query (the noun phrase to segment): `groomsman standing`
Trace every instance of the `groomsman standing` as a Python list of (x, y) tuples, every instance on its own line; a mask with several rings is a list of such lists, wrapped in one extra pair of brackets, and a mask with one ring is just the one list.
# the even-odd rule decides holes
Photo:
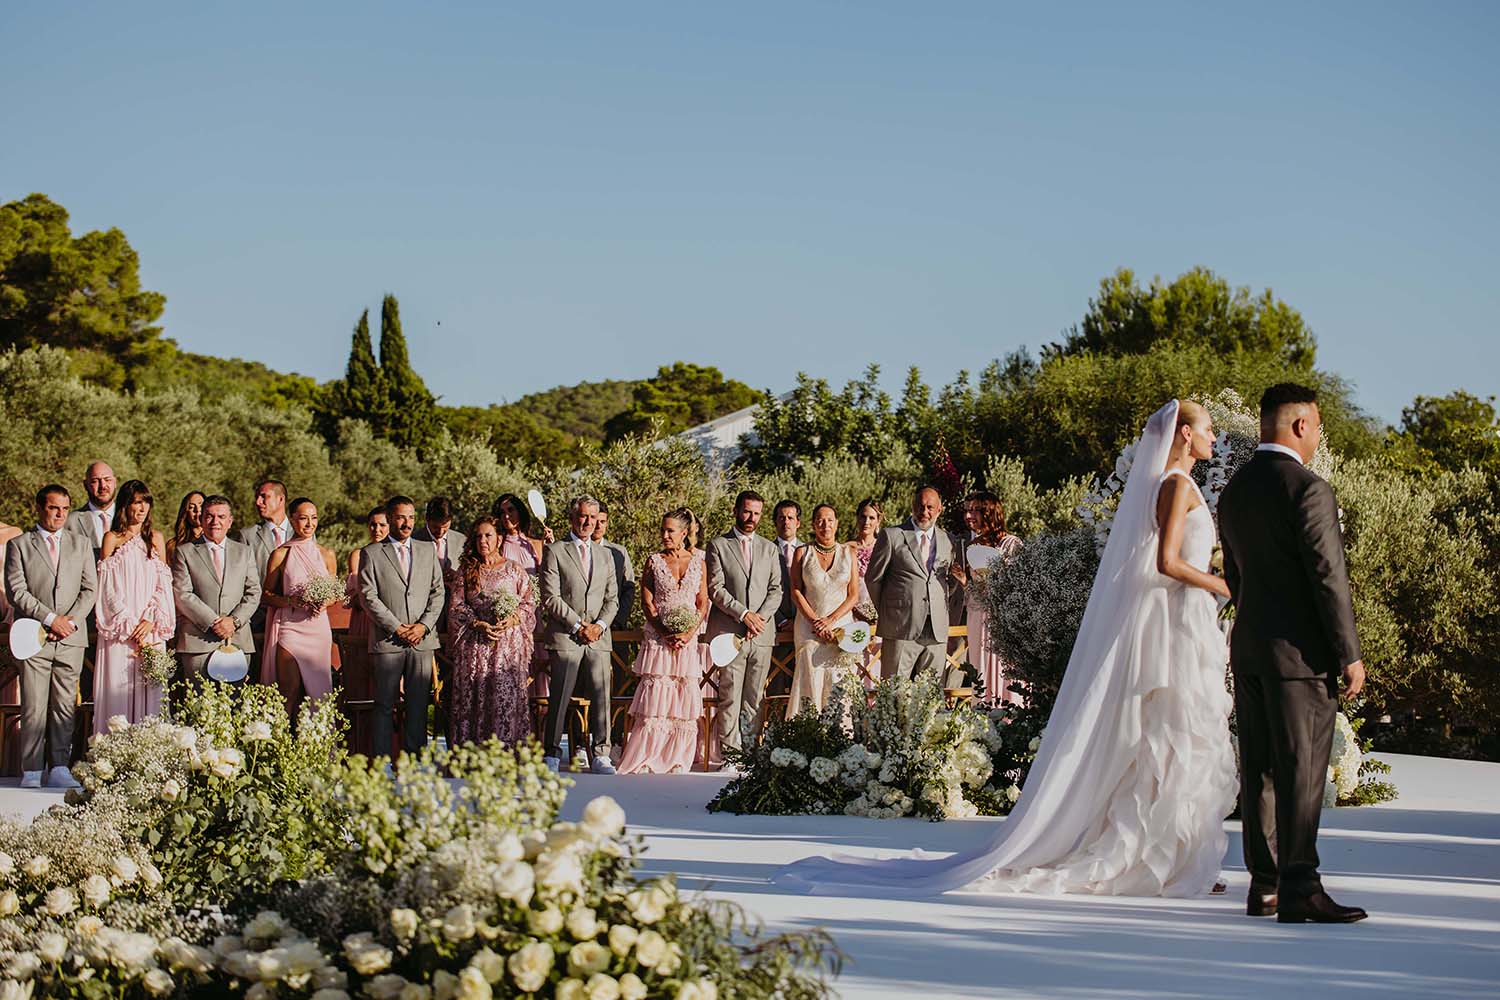
[(466, 535), (452, 530), (453, 512), (449, 499), (441, 496), (431, 498), (425, 508), (425, 523), (412, 534), (414, 539), (433, 543), (445, 574), (451, 574), (458, 568), (466, 542)]
[(573, 692), (580, 673), (587, 678), (590, 702), (590, 739), (592, 746), (592, 772), (600, 774), (615, 774), (609, 755), (611, 676), (611, 624), (619, 608), (613, 560), (605, 548), (592, 540), (600, 504), (592, 497), (584, 496), (573, 499), (567, 507), (572, 531), (567, 539), (549, 544), (544, 551), (539, 576), (541, 608), (546, 617), (543, 633), (545, 647), (552, 653), (545, 732), (545, 764), (554, 771), (560, 768), (561, 741)]
[(388, 754), (393, 732), (393, 714), (398, 696), (404, 691), (405, 716), (402, 746), (407, 753), (419, 752), (427, 742), (427, 713), (432, 683), (434, 654), (440, 644), (435, 630), (445, 602), (445, 588), (434, 545), (411, 538), (415, 523), (415, 504), (411, 498), (397, 495), (387, 500), (386, 511), (390, 532), (386, 538), (361, 549), (359, 587), (371, 623), (368, 643), (374, 682), (375, 716), (372, 725), (372, 756)]
[(12, 540), (6, 549), (5, 590), (17, 616), (39, 620), (46, 631), (43, 649), (21, 664), (21, 759), (23, 788), (40, 788), (44, 763), (51, 760), (50, 787), (78, 788), (69, 771), (79, 679), (87, 643), (85, 621), (95, 602), (96, 563), (85, 533), (65, 530), (70, 504), (68, 490), (54, 483), (41, 489), (35, 499), (37, 522), (35, 529)]
[(881, 678), (896, 676), (910, 677), (929, 666), (945, 671), (949, 625), (949, 601), (957, 584), (954, 563), (956, 544), (948, 532), (936, 524), (943, 507), (937, 489), (923, 485), (913, 497), (911, 518), (898, 527), (883, 528), (877, 537), (865, 577), (866, 588), (879, 613), (876, 631), (882, 641)]
[(104, 536), (112, 526), (114, 517), (117, 482), (114, 471), (106, 462), (96, 461), (87, 466), (84, 485), (88, 500), (86, 507), (68, 514), (66, 529), (89, 538), (96, 561), (101, 550)]
[(607, 549), (613, 561), (619, 607), (612, 624), (612, 629), (625, 629), (635, 601), (637, 583), (633, 567), (628, 551), (620, 544), (607, 540), (606, 536), (609, 520), (609, 512), (606, 504), (601, 500), (592, 540)]
[(796, 557), (803, 545), (797, 537), (800, 526), (801, 508), (795, 500), (783, 499), (777, 503), (773, 510), (773, 522), (777, 537), (776, 544), (781, 565), (781, 585), (782, 599), (776, 614), (776, 629), (780, 631), (789, 627), (795, 617), (796, 611), (792, 597), (791, 570)]
[(709, 542), (706, 555), (711, 605), (706, 637), (709, 642), (720, 634), (734, 634), (743, 640), (735, 660), (718, 670), (718, 693), (721, 703), (716, 726), (721, 748), (742, 750), (742, 736), (747, 733), (752, 741), (758, 738), (761, 708), (775, 635), (774, 616), (782, 602), (781, 563), (776, 545), (754, 533), (763, 515), (764, 500), (757, 492), (746, 490), (737, 495), (734, 511), (735, 527)]
[(261, 602), (262, 583), (250, 547), (227, 537), (232, 523), (232, 508), (229, 498), (213, 494), (204, 500), (200, 521), (202, 533), (198, 539), (177, 547), (172, 566), (173, 587), (179, 627), (176, 639), (177, 656), (186, 680), (201, 676), (213, 651), (227, 641), (249, 655), (255, 648), (249, 621)]
[(241, 529), (238, 533), (239, 540), (250, 547), (259, 576), (263, 581), (271, 552), (291, 538), (291, 529), (286, 509), (287, 495), (285, 484), (276, 480), (267, 479), (255, 484), (254, 503), (260, 519), (256, 524)]

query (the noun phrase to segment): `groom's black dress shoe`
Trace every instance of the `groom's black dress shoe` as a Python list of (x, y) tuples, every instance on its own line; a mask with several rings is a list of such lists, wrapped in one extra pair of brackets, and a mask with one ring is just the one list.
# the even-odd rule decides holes
[(1287, 904), (1281, 906), (1277, 914), (1278, 922), (1285, 923), (1351, 923), (1367, 918), (1367, 913), (1362, 908), (1345, 906), (1335, 903), (1325, 892), (1319, 891), (1299, 900), (1289, 900)]
[(1278, 908), (1278, 896), (1276, 892), (1266, 892), (1252, 891), (1247, 900), (1247, 915), (1254, 917), (1277, 916)]

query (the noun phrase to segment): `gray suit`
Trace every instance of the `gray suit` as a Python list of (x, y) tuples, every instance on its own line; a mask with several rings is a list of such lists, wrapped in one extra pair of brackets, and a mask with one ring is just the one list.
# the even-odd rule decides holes
[(748, 635), (742, 619), (752, 611), (766, 620), (766, 627), (755, 638), (747, 638), (734, 661), (719, 670), (718, 694), (721, 702), (717, 720), (718, 737), (723, 748), (741, 749), (744, 732), (749, 731), (755, 739), (760, 729), (760, 715), (772, 650), (775, 643), (775, 615), (782, 602), (781, 576), (784, 568), (776, 544), (758, 535), (751, 539), (751, 566), (745, 567), (741, 541), (734, 530), (709, 541), (706, 556), (709, 579), (710, 614), (705, 638), (709, 641), (721, 634)]
[(243, 543), (227, 538), (224, 542), (223, 579), (216, 577), (210, 545), (204, 538), (177, 547), (172, 566), (173, 588), (178, 615), (177, 654), (185, 678), (201, 675), (212, 652), (223, 642), (212, 630), (213, 622), (227, 615), (240, 624), (230, 642), (248, 654), (255, 649), (250, 620), (261, 601), (262, 585), (251, 549)]
[(42, 771), (46, 759), (53, 766), (67, 766), (71, 754), (78, 685), (88, 640), (86, 621), (96, 597), (96, 566), (89, 537), (66, 528), (59, 533), (59, 562), (54, 573), (46, 539), (34, 529), (10, 541), (5, 557), (5, 584), (8, 598), (18, 618), (31, 618), (45, 623), (49, 615), (65, 615), (75, 623), (76, 630), (64, 640), (47, 642), (37, 655), (21, 663), (21, 764), (23, 771)]
[(605, 539), (599, 543), (610, 553), (614, 563), (619, 608), (611, 624), (613, 629), (625, 629), (635, 602), (637, 586), (634, 568), (628, 552), (622, 545)]
[[(263, 582), (265, 577), (270, 555), (278, 546), (272, 533), (272, 526), (269, 522), (262, 520), (254, 525), (239, 529), (236, 533), (238, 540), (249, 547), (254, 558), (258, 580)], [(263, 629), (266, 612), (265, 607), (258, 607), (252, 617), (254, 630)], [(291, 536), (289, 526), (283, 529), (281, 541), (285, 543)]]
[(791, 570), (790, 565), (796, 561), (798, 552), (804, 547), (804, 543), (794, 540), (790, 544), (792, 552), (790, 564), (783, 549), (783, 542), (778, 538), (773, 543), (777, 549), (777, 555), (781, 562), (780, 584), (782, 593), (781, 603), (776, 612), (776, 624), (778, 628), (789, 627), (796, 617), (796, 609), (792, 596)]
[[(87, 506), (70, 512), (64, 526), (64, 530), (76, 533), (88, 540), (97, 562), (101, 550), (103, 533), (99, 520), (100, 512)], [(114, 503), (104, 512), (109, 521), (113, 522)]]
[[(467, 539), (465, 535), (451, 529), (445, 533), (445, 540), (447, 551), (443, 566), (445, 572), (453, 572), (457, 571)], [(425, 524), (417, 527), (413, 532), (412, 538), (421, 541), (432, 542), (436, 547), (436, 540)]]
[(950, 575), (957, 546), (949, 533), (942, 528), (933, 526), (933, 556), (929, 567), (921, 562), (918, 532), (909, 520), (900, 526), (884, 528), (877, 537), (865, 577), (866, 588), (879, 613), (876, 634), (882, 639), (881, 668), (882, 678), (896, 675), (911, 676), (930, 666), (945, 671), (950, 603), (955, 586)]
[[(434, 653), (440, 644), (436, 628), (445, 604), (445, 588), (434, 544), (411, 539), (411, 566), (409, 578), (403, 575), (394, 536), (362, 548), (358, 585), (371, 621), (369, 640), (374, 687), (375, 713), (372, 725), (372, 753), (382, 757), (391, 743), (395, 702), (404, 685), (405, 714), (403, 750), (417, 753), (427, 742), (427, 710), (430, 699)], [(416, 646), (408, 646), (394, 634), (399, 626), (421, 623), (427, 630)]]
[[(588, 541), (590, 569), (586, 575), (576, 539), (571, 537), (545, 547), (539, 574), (541, 608), (544, 614), (543, 643), (551, 653), (548, 706), (545, 728), (545, 746), (548, 756), (558, 756), (567, 716), (566, 711), (581, 671), (588, 679), (590, 703), (590, 739), (595, 757), (609, 755), (612, 638), (610, 625), (619, 610), (614, 560), (602, 544)], [(594, 643), (585, 644), (577, 633), (581, 625), (603, 623), (603, 632)]]

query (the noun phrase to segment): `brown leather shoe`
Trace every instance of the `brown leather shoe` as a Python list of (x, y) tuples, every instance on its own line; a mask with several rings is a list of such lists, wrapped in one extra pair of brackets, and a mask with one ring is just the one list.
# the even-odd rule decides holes
[(1277, 914), (1278, 923), (1352, 923), (1367, 918), (1367, 913), (1362, 908), (1343, 906), (1336, 903), (1324, 892), (1318, 891), (1303, 899), (1293, 901), (1289, 900), (1288, 906), (1281, 908)]
[(1247, 915), (1254, 917), (1277, 916), (1278, 908), (1278, 896), (1276, 892), (1269, 892), (1251, 891), (1247, 900)]

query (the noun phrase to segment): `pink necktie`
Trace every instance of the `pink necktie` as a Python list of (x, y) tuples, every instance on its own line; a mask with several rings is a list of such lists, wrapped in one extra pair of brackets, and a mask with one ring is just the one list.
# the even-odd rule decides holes
[(99, 514), (100, 530), (99, 540), (101, 544), (104, 537), (109, 532), (109, 522), (106, 513), (101, 511)]
[(437, 549), (438, 557), (440, 562), (447, 563), (447, 547), (446, 534), (437, 540)]
[(580, 541), (578, 545), (581, 563), (586, 581), (591, 579), (591, 563), (589, 551), (589, 546), (584, 542)]
[(930, 571), (930, 559), (931, 555), (930, 550), (930, 542), (926, 533), (919, 535), (919, 553), (921, 563), (924, 569)]
[(273, 546), (278, 547), (283, 543), (282, 531), (279, 525), (273, 525), (271, 530), (273, 539)]
[(223, 556), (222, 552), (218, 546), (211, 546), (215, 576), (217, 581), (223, 583)]
[(786, 567), (789, 571), (792, 568), (794, 552), (794, 548), (792, 544), (788, 543), (784, 548), (784, 554)]
[(55, 574), (58, 568), (60, 555), (58, 544), (58, 536), (54, 533), (47, 536), (50, 560)]
[(403, 576), (403, 579), (409, 580), (411, 568), (410, 559), (410, 553), (406, 544), (399, 543), (397, 544), (399, 560)]
[(741, 537), (742, 555), (747, 575), (749, 574), (752, 562), (751, 557), (751, 540), (747, 537)]

